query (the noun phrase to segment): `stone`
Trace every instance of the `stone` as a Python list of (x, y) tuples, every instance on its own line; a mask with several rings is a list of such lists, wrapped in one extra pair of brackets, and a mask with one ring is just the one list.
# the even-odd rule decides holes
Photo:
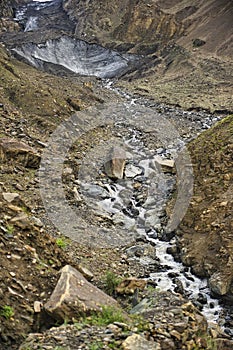
[(42, 304), (40, 301), (34, 301), (34, 312), (37, 313), (41, 312)]
[(76, 319), (83, 315), (90, 315), (90, 314), (102, 311), (103, 307), (110, 306), (118, 309), (120, 308), (117, 302), (112, 298), (86, 280), (82, 274), (70, 265), (66, 265), (61, 270), (61, 274), (57, 284), (50, 298), (44, 306), (46, 312), (50, 314), (54, 319), (60, 321)]
[(136, 334), (134, 333), (125, 339), (125, 340), (122, 344), (122, 349), (125, 350), (159, 350), (161, 349), (160, 345), (152, 341), (149, 341), (144, 337), (138, 334)]
[(167, 159), (163, 158), (158, 155), (157, 154), (154, 158), (155, 164), (157, 163), (160, 167), (161, 165), (162, 170), (165, 172), (171, 173), (175, 173), (175, 161), (172, 159)]
[(152, 210), (148, 210), (145, 215), (145, 225), (146, 227), (150, 227), (157, 228), (158, 225), (160, 225), (160, 220), (158, 216), (158, 210), (154, 209), (150, 209)]
[(82, 184), (83, 192), (84, 190), (85, 194), (93, 198), (93, 197), (95, 198), (104, 199), (109, 197), (109, 193), (102, 187), (98, 185), (90, 184)]
[(226, 295), (229, 290), (231, 282), (231, 278), (228, 278), (231, 276), (226, 276), (223, 274), (219, 272), (216, 272), (210, 277), (209, 282), (209, 286), (213, 293), (220, 295)]
[(108, 177), (114, 179), (114, 180), (119, 179), (123, 179), (124, 173), (125, 164), (126, 158), (126, 154), (124, 149), (119, 147), (112, 147), (112, 148), (109, 155), (109, 160), (104, 164), (105, 171)]
[(124, 279), (116, 288), (116, 292), (119, 294), (134, 294), (134, 293), (136, 289), (143, 290), (147, 284), (147, 281), (142, 279), (139, 279), (131, 277), (131, 278)]
[(17, 205), (22, 202), (18, 193), (3, 192), (2, 195), (4, 200), (8, 202), (9, 203), (15, 204)]
[(40, 157), (38, 153), (31, 147), (29, 146), (25, 143), (12, 138), (4, 138), (0, 140), (0, 160), (3, 162), (13, 162), (13, 163), (17, 162), (26, 167), (33, 168), (38, 168), (40, 163)]
[(119, 224), (120, 225), (126, 229), (131, 231), (135, 229), (135, 219), (131, 218), (130, 218), (126, 216), (122, 213), (118, 212), (119, 213), (114, 214), (112, 218), (114, 224), (117, 225)]
[(73, 191), (74, 197), (77, 203), (81, 203), (82, 201), (82, 199), (80, 195), (76, 186), (73, 188)]
[(84, 277), (89, 281), (91, 281), (94, 277), (93, 273), (91, 271), (81, 264), (79, 264), (78, 267), (79, 272), (81, 272)]
[(31, 228), (31, 224), (29, 220), (28, 215), (24, 213), (19, 213), (19, 214), (15, 216), (15, 217), (10, 220), (10, 223), (15, 225), (23, 229), (24, 230), (29, 229)]
[(125, 177), (129, 178), (133, 178), (137, 176), (137, 175), (141, 175), (142, 173), (142, 169), (132, 164), (127, 164), (125, 168)]

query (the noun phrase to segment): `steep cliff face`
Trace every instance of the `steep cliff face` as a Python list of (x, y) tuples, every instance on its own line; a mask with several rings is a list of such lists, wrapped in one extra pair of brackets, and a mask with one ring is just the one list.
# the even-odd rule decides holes
[(183, 1), (171, 0), (163, 1), (159, 0), (155, 1), (139, 1), (135, 0), (113, 1), (108, 0), (95, 2), (84, 0), (63, 0), (63, 6), (69, 15), (76, 20), (77, 24), (76, 29), (76, 34), (80, 37), (85, 38), (89, 41), (99, 41), (100, 43), (122, 48), (133, 52), (148, 53), (155, 52), (157, 49), (174, 41), (186, 48), (192, 49), (193, 45), (202, 46), (201, 51), (215, 53), (215, 54), (229, 56), (232, 49), (232, 44), (231, 40), (233, 33), (232, 23), (233, 13), (232, 2), (229, 0), (207, 0)]

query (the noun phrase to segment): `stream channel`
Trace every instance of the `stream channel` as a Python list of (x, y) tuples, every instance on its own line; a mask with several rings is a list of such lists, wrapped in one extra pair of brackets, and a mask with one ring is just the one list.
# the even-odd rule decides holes
[[(200, 279), (193, 275), (188, 267), (183, 266), (181, 262), (175, 261), (171, 253), (175, 246), (175, 239), (174, 234), (170, 236), (166, 234), (167, 217), (166, 212), (166, 205), (175, 189), (177, 178), (171, 161), (175, 161), (187, 142), (203, 130), (208, 128), (221, 118), (205, 112), (189, 111), (183, 111), (177, 108), (159, 104), (141, 97), (133, 96), (122, 91), (114, 86), (113, 78), (120, 75), (139, 63), (140, 57), (124, 54), (76, 39), (67, 35), (63, 35), (58, 38), (49, 40), (39, 43), (28, 42), (14, 48), (13, 50), (15, 54), (37, 68), (44, 69), (50, 64), (65, 68), (77, 74), (88, 76), (96, 76), (102, 79), (101, 86), (120, 95), (123, 99), (122, 106), (119, 110), (121, 114), (116, 111), (115, 127), (120, 135), (123, 127), (127, 122), (127, 118), (121, 121), (122, 111), (126, 111), (132, 116), (136, 116), (137, 112), (143, 114), (143, 109), (157, 116), (154, 123), (162, 118), (171, 125), (173, 120), (178, 120), (178, 131), (176, 140), (165, 146), (161, 144), (154, 148), (148, 145), (147, 132), (139, 127), (130, 125), (127, 132), (123, 134), (122, 140), (126, 156), (126, 165), (124, 171), (124, 178), (116, 182), (106, 177), (97, 180), (94, 176), (88, 183), (86, 175), (77, 180), (81, 196), (85, 199), (88, 206), (94, 210), (99, 211), (103, 217), (110, 218), (114, 225), (119, 225), (127, 231), (133, 231), (142, 236), (156, 248), (156, 257), (140, 256), (140, 252), (135, 253), (137, 247), (132, 245), (130, 254), (135, 254), (142, 264), (152, 265), (156, 262), (159, 267), (155, 272), (151, 271), (146, 278), (153, 282), (160, 291), (171, 291), (181, 293), (199, 307), (209, 322), (217, 322), (222, 309), (217, 300), (211, 297), (206, 279)], [(16, 12), (15, 18), (24, 28), (25, 33), (29, 31), (37, 31), (43, 23), (43, 17), (60, 11), (61, 0), (35, 1), (21, 7)], [(165, 172), (163, 168), (163, 161), (170, 163)], [(184, 123), (186, 131), (182, 134), (179, 128)]]

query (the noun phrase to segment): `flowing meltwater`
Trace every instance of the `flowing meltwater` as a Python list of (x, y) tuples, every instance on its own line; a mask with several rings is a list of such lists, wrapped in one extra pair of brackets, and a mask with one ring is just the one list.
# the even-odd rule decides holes
[[(144, 236), (156, 247), (156, 261), (159, 261), (160, 268), (158, 272), (151, 273), (149, 279), (161, 291), (169, 291), (176, 292), (178, 285), (182, 290), (182, 294), (196, 304), (197, 300), (203, 299), (199, 304), (201, 311), (205, 316), (210, 324), (217, 322), (222, 309), (217, 300), (210, 297), (210, 290), (208, 287), (206, 279), (200, 279), (192, 274), (189, 267), (185, 267), (182, 263), (175, 261), (172, 255), (168, 253), (169, 249), (175, 246), (175, 238), (171, 239), (170, 242), (164, 241), (162, 235), (164, 222), (166, 221), (165, 207), (170, 195), (174, 189), (175, 179), (175, 175), (161, 172), (156, 168), (154, 160), (161, 154), (161, 148), (153, 151), (146, 148), (138, 135), (138, 131), (133, 129), (129, 129), (129, 136), (126, 136), (124, 143), (127, 160), (125, 168), (125, 179), (110, 183), (104, 180), (100, 183), (99, 179), (94, 186), (101, 186), (107, 193), (106, 198), (100, 199), (95, 198), (91, 205), (108, 213), (111, 215), (115, 224), (119, 223), (127, 229), (135, 230), (140, 236)], [(175, 156), (175, 149), (163, 150), (163, 155), (164, 159), (171, 158), (171, 153)], [(145, 256), (140, 258), (141, 263), (146, 265), (152, 263), (150, 258)], [(141, 184), (141, 192), (135, 195), (135, 184)], [(83, 188), (82, 192), (85, 193), (87, 183), (83, 183)], [(142, 202), (142, 191), (146, 192), (146, 196)], [(180, 139), (181, 148), (183, 143)]]

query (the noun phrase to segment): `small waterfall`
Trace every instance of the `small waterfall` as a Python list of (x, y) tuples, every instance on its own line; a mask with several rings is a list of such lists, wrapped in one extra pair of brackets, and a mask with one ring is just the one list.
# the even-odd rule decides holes
[(24, 32), (25, 30), (25, 32), (29, 31), (33, 31), (33, 30), (37, 29), (37, 17), (32, 17), (33, 16), (29, 17), (29, 18), (25, 26)]

